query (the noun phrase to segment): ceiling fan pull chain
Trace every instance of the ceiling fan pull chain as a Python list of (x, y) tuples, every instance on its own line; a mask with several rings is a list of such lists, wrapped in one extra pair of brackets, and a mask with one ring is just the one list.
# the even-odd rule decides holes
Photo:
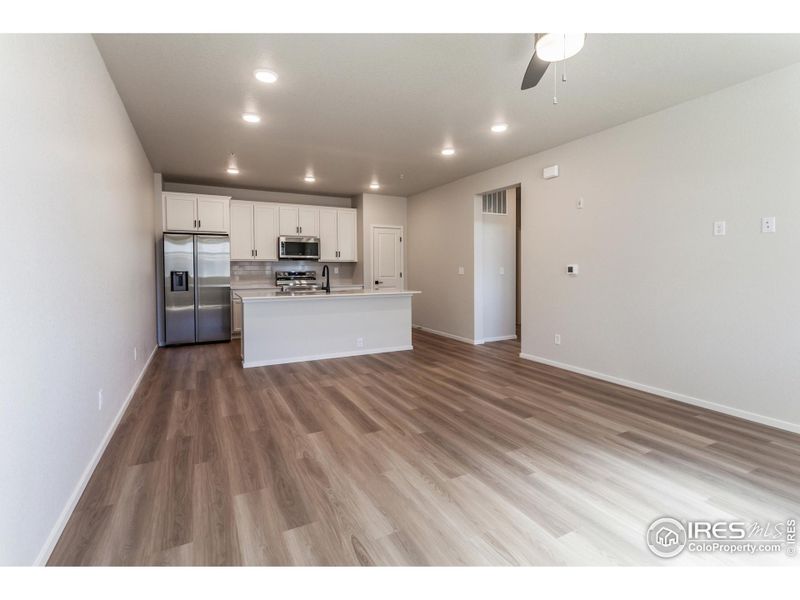
[(557, 91), (557, 81), (558, 83), (557, 71), (558, 63), (554, 61), (553, 65), (554, 79), (554, 89), (553, 104), (556, 105), (558, 104)]
[(566, 83), (567, 79), (566, 70), (566, 59), (563, 63), (562, 76), (562, 82), (565, 83)]

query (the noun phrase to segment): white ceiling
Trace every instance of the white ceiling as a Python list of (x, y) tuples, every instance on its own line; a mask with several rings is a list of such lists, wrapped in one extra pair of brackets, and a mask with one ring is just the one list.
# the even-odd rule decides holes
[[(558, 85), (559, 105), (552, 105), (553, 86), (552, 67), (537, 87), (522, 93), (519, 88), (531, 51), (531, 35), (428, 34), (424, 35), (294, 34), (166, 34), (100, 35), (94, 37), (154, 168), (168, 180), (271, 189), (349, 195), (364, 192), (374, 176), (382, 183), (381, 193), (403, 195), (415, 193), (618, 124), (800, 61), (800, 35), (589, 34), (584, 50), (567, 63), (568, 83)], [(275, 85), (260, 84), (251, 74), (258, 67), (275, 69), (281, 77)], [(236, 178), (225, 173), (228, 153), (236, 152), (241, 172)], [(264, 119), (256, 126), (241, 121), (243, 111), (257, 111)], [(491, 134), (488, 127), (498, 120), (510, 124), (506, 134)], [(441, 157), (440, 149), (450, 143), (458, 150), (454, 157)], [(307, 168), (318, 178), (312, 185), (302, 182)]]

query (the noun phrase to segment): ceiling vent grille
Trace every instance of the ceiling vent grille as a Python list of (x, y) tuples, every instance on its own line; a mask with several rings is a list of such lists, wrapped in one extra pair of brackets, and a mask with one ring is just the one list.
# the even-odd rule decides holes
[(501, 190), (501, 191), (486, 193), (482, 195), (482, 210), (483, 214), (498, 214), (503, 215), (507, 214), (506, 190)]

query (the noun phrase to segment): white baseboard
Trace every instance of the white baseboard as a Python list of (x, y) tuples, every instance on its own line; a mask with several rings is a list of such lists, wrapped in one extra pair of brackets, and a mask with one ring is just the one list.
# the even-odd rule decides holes
[(678, 401), (687, 404), (696, 406), (795, 433), (800, 433), (800, 424), (790, 422), (709, 401), (675, 392), (601, 373), (580, 367), (525, 353), (520, 353), (521, 358), (584, 375), (597, 379)]
[(418, 325), (412, 325), (412, 328), (420, 329), (420, 330), (447, 338), (452, 339), (473, 345), (478, 345), (482, 342), (445, 332), (432, 329)]
[(413, 345), (388, 347), (372, 349), (365, 349), (332, 353), (285, 358), (260, 361), (243, 361), (243, 367), (246, 368), (266, 366), (330, 359), (392, 352), (412, 350)]
[(126, 398), (111, 424), (99, 446), (83, 473), (67, 503), (51, 531), (34, 564), (36, 567), (45, 565), (61, 536), (66, 525), (108, 444), (113, 436), (124, 414), (135, 394), (159, 346), (156, 344), (132, 386)]
[(475, 343), (488, 343), (500, 341), (513, 340), (517, 339), (517, 334), (512, 334), (510, 335), (499, 336), (489, 337), (485, 338), (479, 342)]

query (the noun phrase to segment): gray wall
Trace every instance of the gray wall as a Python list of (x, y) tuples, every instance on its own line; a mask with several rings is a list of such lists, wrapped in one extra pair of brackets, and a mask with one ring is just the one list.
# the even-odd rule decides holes
[[(0, 564), (26, 565), (46, 559), (85, 483), (132, 388), (155, 347), (153, 172), (90, 35), (5, 35), (0, 37), (0, 175), (3, 185), (3, 215), (7, 224), (0, 239), (6, 293), (0, 296), (3, 339), (0, 354)], [(103, 409), (98, 411), (98, 390), (103, 388)]]
[[(787, 428), (800, 429), (800, 368), (800, 323), (796, 317), (800, 287), (797, 271), (800, 204), (796, 199), (800, 173), (800, 66), (796, 65), (631, 122), (413, 196), (409, 198), (409, 232), (410, 286), (424, 292), (414, 300), (414, 323), (466, 338), (474, 338), (473, 271), (473, 195), (521, 182), (522, 188), (522, 352), (531, 356), (653, 388), (680, 398)], [(777, 216), (776, 234), (760, 234), (761, 216)], [(542, 167), (559, 163), (562, 176), (550, 181), (542, 180)], [(714, 238), (712, 228), (714, 220), (727, 220), (728, 235)], [(581, 274), (573, 279), (563, 272), (567, 263), (580, 263)], [(577, 210), (576, 201), (583, 195), (586, 208)], [(561, 333), (562, 345), (554, 345), (554, 333)], [(467, 268), (464, 276), (456, 275), (459, 264)]]
[(165, 181), (163, 185), (164, 191), (230, 196), (234, 199), (250, 201), (258, 201), (327, 206), (351, 208), (351, 198), (347, 197), (285, 192), (268, 191), (242, 188), (213, 186), (170, 182)]
[[(407, 229), (407, 201), (405, 197), (374, 194), (362, 194), (353, 199), (353, 205), (358, 211), (358, 263), (361, 267), (357, 269), (356, 281), (361, 282), (357, 277), (363, 277), (364, 288), (373, 288), (373, 282), (371, 278), (372, 258), (372, 227), (376, 225), (393, 226), (402, 226), (405, 233)], [(403, 248), (404, 256), (404, 269), (407, 270), (406, 236), (404, 238)], [(403, 275), (407, 280), (407, 272), (404, 271)]]

